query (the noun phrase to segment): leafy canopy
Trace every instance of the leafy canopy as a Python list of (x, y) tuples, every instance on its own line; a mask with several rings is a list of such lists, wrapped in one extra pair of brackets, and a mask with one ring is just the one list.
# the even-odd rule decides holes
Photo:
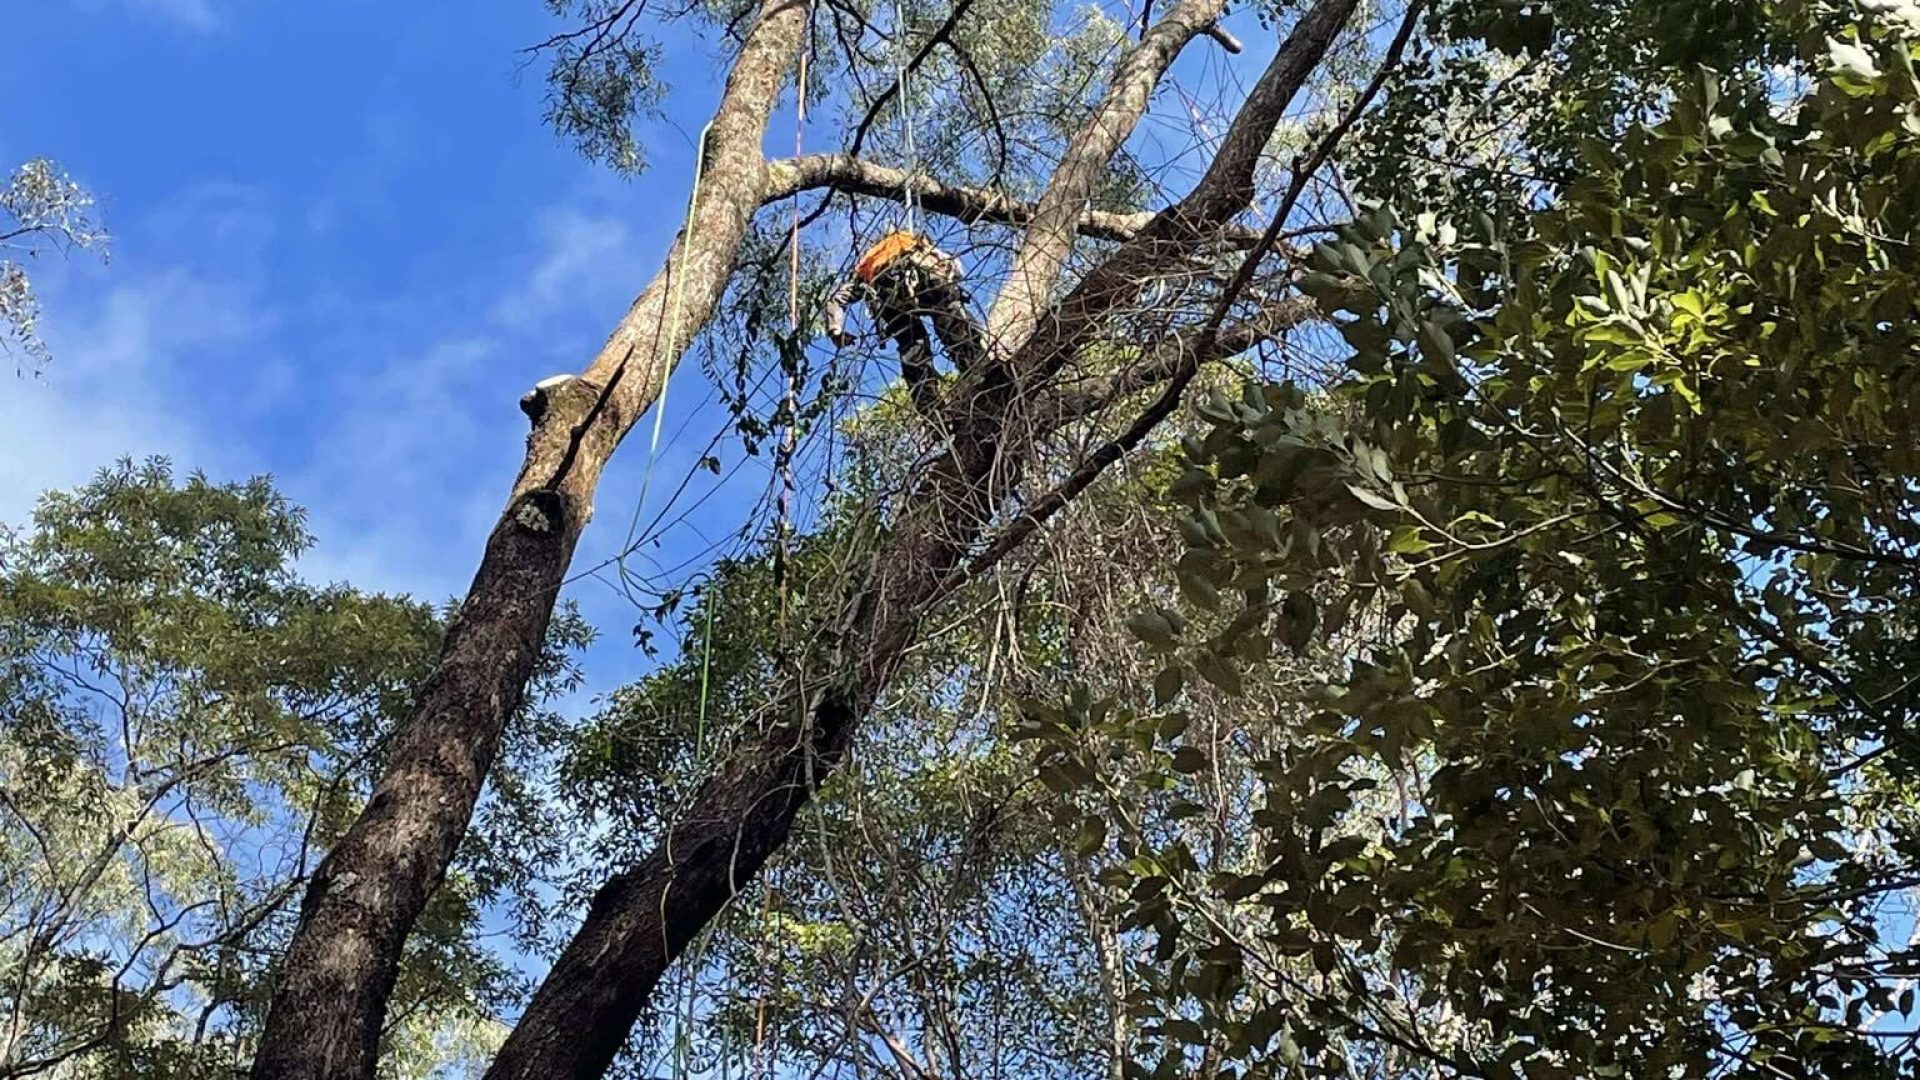
[[(1320, 393), (1260, 383), (1200, 405), (1211, 430), (1187, 443), (1187, 608), (1143, 614), (1135, 630), (1173, 662), (1161, 688), (1177, 694), (1185, 671), (1235, 691), (1276, 652), (1298, 652), (1321, 670), (1291, 718), (1294, 736), (1257, 765), (1261, 791), (1249, 818), (1263, 861), (1251, 873), (1200, 875), (1178, 848), (1133, 836), (1132, 905), (1171, 963), (1154, 1002), (1170, 1042), (1219, 1043), (1263, 1076), (1273, 1053), (1311, 1074), (1337, 1075), (1354, 1058), (1329, 1032), (1484, 1075), (1907, 1075), (1902, 1041), (1874, 1027), (1913, 1012), (1905, 932), (1888, 912), (1920, 855), (1911, 789), (1918, 505), (1913, 481), (1920, 283), (1920, 13), (1907, 3), (1761, 5), (1767, 39), (1793, 45), (1787, 74), (1705, 69), (1676, 87), (1657, 120), (1577, 144), (1578, 174), (1552, 202), (1521, 216), (1370, 213), (1319, 249), (1303, 285), (1335, 319), (1351, 353), (1347, 377)], [(1182, 724), (1121, 712), (1098, 723), (1157, 727), (1174, 774), (1204, 772), (1214, 748), (1182, 739)], [(1099, 710), (1068, 708), (1043, 724), (1068, 758)], [(1091, 788), (1125, 794), (1093, 761)], [(1396, 793), (1389, 814), (1370, 801), (1384, 784)]]

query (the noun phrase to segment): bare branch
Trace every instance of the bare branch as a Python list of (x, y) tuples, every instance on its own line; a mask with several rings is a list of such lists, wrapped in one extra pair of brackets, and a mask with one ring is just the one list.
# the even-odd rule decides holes
[[(950, 185), (923, 174), (916, 174), (843, 154), (811, 154), (769, 162), (763, 203), (770, 203), (811, 190), (825, 188), (845, 193), (901, 201), (911, 194), (924, 211), (970, 224), (987, 223), (1021, 228), (1033, 221), (1036, 206), (987, 189)], [(1135, 238), (1156, 216), (1154, 211), (1123, 212), (1088, 209), (1081, 214), (1078, 224), (1079, 235), (1098, 240), (1125, 241)], [(1257, 230), (1236, 227), (1223, 231), (1222, 243), (1229, 248), (1250, 248), (1260, 236)]]
[(1290, 297), (1268, 305), (1246, 319), (1224, 325), (1214, 332), (1215, 341), (1201, 354), (1208, 328), (1198, 325), (1185, 328), (1166, 337), (1139, 362), (1109, 376), (1096, 390), (1060, 390), (1035, 403), (1028, 412), (1035, 434), (1045, 434), (1064, 425), (1088, 417), (1117, 402), (1175, 377), (1195, 357), (1200, 366), (1244, 352), (1260, 342), (1272, 339), (1318, 315), (1318, 308), (1306, 297)]

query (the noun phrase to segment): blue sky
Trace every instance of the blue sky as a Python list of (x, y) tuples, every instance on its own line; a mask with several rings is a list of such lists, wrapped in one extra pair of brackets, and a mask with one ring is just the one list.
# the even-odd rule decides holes
[[(310, 513), (319, 544), (305, 563), (310, 575), (440, 600), (462, 591), (519, 461), (526, 424), (515, 402), (536, 379), (581, 367), (649, 276), (670, 240), (685, 198), (690, 139), (672, 123), (648, 129), (649, 172), (629, 181), (582, 161), (541, 122), (544, 67), (518, 52), (558, 28), (536, 0), (480, 5), (435, 0), (397, 5), (354, 0), (295, 6), (250, 0), (48, 0), (11, 9), (0, 81), (0, 162), (52, 156), (99, 195), (112, 258), (36, 265), (54, 359), (38, 379), (9, 380), (0, 394), (0, 521), (22, 522), (40, 490), (75, 484), (118, 455), (162, 454), (223, 479), (267, 472)], [(665, 443), (651, 503), (657, 506), (724, 421), (691, 364), (670, 389)], [(597, 562), (624, 538), (648, 452), (644, 425), (610, 469), (582, 558)], [(604, 690), (643, 669), (625, 634), (632, 608), (589, 582), (573, 591), (611, 638), (594, 652), (593, 685)], [(668, 562), (739, 526), (764, 483), (764, 469), (748, 469), (668, 539)], [(668, 54), (676, 115), (703, 115), (717, 90), (712, 44), (682, 36)]]
[[(540, 1), (282, 4), (253, 0), (42, 0), (8, 12), (6, 62), (0, 65), (0, 165), (51, 156), (99, 195), (113, 258), (36, 265), (54, 360), (37, 380), (10, 380), (0, 394), (0, 522), (22, 522), (39, 491), (76, 484), (116, 456), (161, 454), (222, 479), (267, 472), (310, 513), (319, 544), (304, 563), (310, 576), (441, 600), (462, 592), (519, 461), (526, 424), (515, 402), (541, 376), (580, 369), (659, 262), (685, 207), (693, 136), (717, 95), (721, 65), (715, 43), (678, 26), (665, 30), (668, 118), (643, 129), (649, 171), (629, 180), (582, 160), (542, 122), (544, 62), (522, 51), (560, 28)], [(739, 528), (768, 483), (765, 461), (756, 459), (720, 485), (702, 472), (674, 508), (693, 510), (652, 553), (669, 566), (701, 554)], [(1274, 43), (1245, 17), (1233, 21), (1251, 49), (1229, 67), (1217, 49), (1200, 46), (1176, 66), (1175, 92), (1135, 139), (1150, 158), (1163, 137), (1194, 146), (1186, 85), (1215, 98), (1263, 63)], [(726, 421), (694, 363), (672, 383), (647, 518), (678, 485)], [(614, 460), (575, 568), (601, 564), (625, 539), (648, 460), (649, 416)], [(626, 633), (636, 613), (613, 589), (585, 582), (571, 592), (607, 636), (588, 658), (589, 690), (608, 690), (646, 669)], [(791, 147), (791, 115), (782, 108), (769, 143)]]

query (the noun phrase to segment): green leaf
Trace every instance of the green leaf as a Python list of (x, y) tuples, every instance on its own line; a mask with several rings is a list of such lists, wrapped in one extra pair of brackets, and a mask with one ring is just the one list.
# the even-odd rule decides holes
[(1424, 538), (1421, 527), (1413, 525), (1396, 527), (1392, 531), (1387, 548), (1392, 553), (1404, 555), (1417, 555), (1433, 549), (1436, 545)]
[(1164, 706), (1178, 698), (1183, 688), (1185, 673), (1183, 668), (1177, 665), (1163, 668), (1155, 678), (1153, 689), (1155, 705)]
[(1400, 505), (1389, 498), (1352, 482), (1345, 485), (1348, 491), (1363, 504), (1373, 509), (1387, 511), (1396, 511), (1402, 509)]

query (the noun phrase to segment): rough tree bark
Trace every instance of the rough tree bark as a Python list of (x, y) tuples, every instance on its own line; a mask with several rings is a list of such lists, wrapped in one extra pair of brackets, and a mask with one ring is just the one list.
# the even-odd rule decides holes
[(806, 30), (805, 0), (764, 0), (731, 71), (708, 134), (705, 174), (697, 180), (695, 211), (665, 263), (579, 379), (544, 384), (523, 403), (534, 422), (522, 468), (415, 711), (394, 742), (390, 762), (367, 807), (315, 872), (271, 1002), (252, 1076), (257, 1080), (372, 1080), (380, 1031), (405, 939), (455, 853), (496, 753), (505, 721), (520, 705), (605, 462), (642, 412), (652, 404), (686, 344), (710, 317), (727, 284), (739, 245), (761, 200), (766, 172), (761, 146), (770, 115), (797, 57)]
[[(1025, 462), (1028, 447), (1020, 400), (1000, 394), (995, 410), (959, 402), (967, 422), (953, 424), (953, 446), (905, 502), (910, 509), (877, 554), (837, 638), (844, 659), (830, 683), (810, 691), (789, 715), (698, 791), (652, 852), (599, 889), (582, 924), (538, 990), (487, 1074), (489, 1080), (597, 1080), (611, 1064), (667, 968), (784, 843), (796, 818), (825, 777), (844, 759), (861, 719), (894, 676), (925, 615), (982, 566), (964, 561), (981, 544), (1002, 495)], [(1094, 273), (1125, 274), (1128, 263), (1147, 266), (1172, 236), (1184, 237), (1190, 251), (1210, 231), (1217, 236), (1253, 201), (1253, 167), (1283, 112), (1352, 13), (1356, 0), (1318, 0), (1289, 37), (1236, 118), (1212, 167), (1185, 199), (1159, 214)], [(1079, 347), (1072, 339), (1054, 337), (1066, 349)]]
[(1197, 34), (1214, 24), (1225, 10), (1226, 0), (1180, 0), (1121, 61), (1097, 111), (1075, 134), (1037, 204), (1016, 251), (1003, 286), (988, 313), (985, 331), (990, 355), (1001, 360), (1024, 343), (1037, 324), (1073, 248), (1077, 224), (1101, 176), (1145, 112), (1151, 93), (1182, 49)]

